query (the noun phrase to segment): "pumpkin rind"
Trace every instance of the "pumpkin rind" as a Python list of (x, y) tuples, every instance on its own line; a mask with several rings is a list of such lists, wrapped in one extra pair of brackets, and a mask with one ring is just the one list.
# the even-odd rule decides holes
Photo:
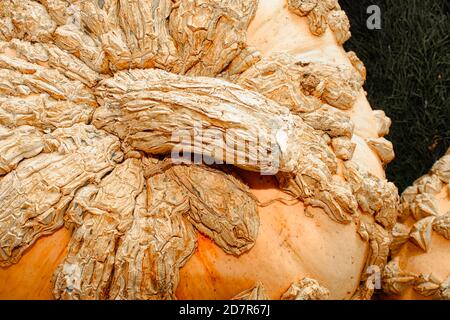
[[(372, 291), (365, 286), (370, 267), (384, 268), (391, 240), (390, 231), (397, 221), (397, 189), (384, 179), (383, 164), (393, 159), (392, 146), (384, 138), (391, 121), (381, 112), (372, 112), (361, 88), (366, 71), (354, 53), (346, 54), (340, 46), (349, 36), (348, 21), (336, 1), (270, 1), (179, 1), (176, 5), (169, 1), (76, 1), (69, 7), (58, 1), (5, 1), (0, 3), (0, 14), (6, 23), (0, 25), (0, 123), (9, 134), (30, 125), (36, 128), (37, 147), (21, 143), (20, 133), (12, 136), (18, 150), (3, 164), (5, 176), (0, 178), (1, 191), (15, 176), (18, 184), (40, 185), (57, 175), (56, 189), (46, 188), (41, 195), (50, 199), (61, 190), (61, 200), (38, 210), (46, 227), (35, 230), (32, 237), (10, 238), (15, 234), (26, 234), (29, 224), (21, 223), (12, 210), (0, 213), (1, 266), (17, 265), (0, 269), (0, 282), (24, 284), (22, 270), (33, 263), (36, 252), (63, 251), (65, 240), (55, 249), (53, 241), (34, 241), (64, 225), (74, 229), (66, 254), (54, 276), (54, 297), (67, 299), (244, 298), (342, 299), (347, 298), (370, 298)], [(173, 135), (183, 130), (196, 137), (184, 145), (190, 153), (202, 154), (204, 163), (216, 159), (235, 168), (179, 164), (168, 156), (179, 141), (172, 141)], [(249, 140), (258, 144), (258, 153), (238, 148), (238, 157), (223, 157), (236, 151), (223, 139), (198, 142), (196, 132), (197, 123), (219, 132), (232, 131), (236, 143)], [(301, 29), (289, 43), (262, 43), (257, 25), (269, 15), (266, 27), (276, 29), (288, 18), (284, 32)], [(36, 161), (56, 158), (70, 158), (66, 164), (53, 163), (42, 169), (33, 165)], [(28, 209), (27, 196), (17, 191), (12, 202), (25, 203), (20, 208)], [(274, 164), (277, 172), (276, 178), (259, 174)], [(320, 55), (305, 53), (304, 49), (325, 46)], [(58, 214), (46, 219), (48, 206)], [(322, 39), (315, 39), (305, 27), (307, 20), (311, 31)], [(0, 191), (0, 201), (6, 203), (10, 198)], [(48, 291), (36, 293), (36, 297), (49, 298)], [(440, 220), (435, 229), (445, 228), (446, 220)], [(34, 174), (29, 184), (25, 176), (29, 170)], [(41, 269), (46, 280), (52, 271)], [(283, 54), (275, 55), (269, 50), (282, 50)], [(20, 290), (18, 296), (34, 297)], [(300, 45), (293, 40), (304, 35)], [(14, 221), (13, 229), (4, 221)], [(267, 142), (257, 143), (261, 135)]]
[[(401, 199), (401, 219), (397, 226), (405, 231), (394, 235), (395, 246), (392, 251), (392, 261), (387, 265), (383, 276), (385, 284), (383, 288), (385, 293), (395, 298), (402, 299), (450, 299), (448, 285), (449, 287), (450, 270), (449, 266), (450, 256), (449, 226), (450, 202), (448, 188), (450, 178), (448, 174), (450, 167), (450, 148), (445, 155), (434, 164), (429, 173), (419, 178), (403, 192)], [(411, 280), (399, 286), (399, 275), (408, 273)], [(394, 263), (396, 266), (396, 273), (388, 272)], [(391, 289), (393, 285), (397, 290)]]

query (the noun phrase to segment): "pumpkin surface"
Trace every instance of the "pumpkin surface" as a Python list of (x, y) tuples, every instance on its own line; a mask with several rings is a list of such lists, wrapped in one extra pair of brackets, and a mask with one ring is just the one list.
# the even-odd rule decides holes
[(394, 238), (391, 251), (392, 259), (385, 268), (383, 275), (384, 291), (388, 294), (387, 298), (394, 299), (449, 299), (450, 269), (450, 223), (450, 201), (449, 184), (450, 148), (445, 155), (435, 163), (430, 172), (417, 180), (403, 192), (400, 219), (394, 229)]
[[(391, 122), (381, 110), (372, 111), (363, 91), (365, 68), (354, 53), (346, 53), (341, 45), (349, 36), (348, 23), (336, 0), (310, 8), (302, 1), (269, 0), (253, 1), (181, 1), (174, 7), (171, 1), (139, 1), (120, 6), (121, 1), (75, 1), (70, 8), (65, 1), (26, 1), (4, 1), (0, 6), (0, 16), (6, 20), (0, 32), (0, 80), (6, 84), (0, 90), (0, 135), (4, 136), (0, 148), (5, 156), (0, 162), (0, 203), (4, 209), (0, 216), (0, 299), (228, 299), (232, 298), (309, 299), (369, 299), (374, 291), (366, 284), (371, 268), (384, 269), (397, 215), (397, 189), (385, 179), (383, 166), (393, 159), (392, 145), (385, 138)], [(212, 147), (229, 148), (224, 140), (207, 137), (198, 141), (188, 133), (187, 153), (200, 153), (227, 165), (207, 167), (203, 164), (172, 164), (169, 156), (176, 146), (173, 137), (176, 133), (194, 131), (198, 122), (211, 129), (232, 132), (237, 137), (251, 140), (261, 136), (276, 140), (275, 148), (264, 154), (242, 151), (243, 158), (257, 161), (240, 162), (210, 151)], [(276, 175), (259, 174), (274, 160), (279, 160)], [(141, 19), (137, 12), (146, 13), (148, 20)], [(263, 152), (271, 145), (259, 144)]]

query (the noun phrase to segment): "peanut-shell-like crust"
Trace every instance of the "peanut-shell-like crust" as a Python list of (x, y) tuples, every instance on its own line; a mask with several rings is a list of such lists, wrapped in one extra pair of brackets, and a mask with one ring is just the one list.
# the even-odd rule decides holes
[(293, 283), (287, 291), (283, 295), (281, 298), (283, 300), (326, 300), (329, 294), (328, 290), (320, 285), (316, 280), (308, 278), (304, 278), (296, 283)]
[(48, 151), (21, 162), (16, 169), (10, 172), (0, 180), (0, 202), (2, 210), (0, 212), (0, 266), (7, 266), (18, 261), (24, 251), (40, 236), (52, 233), (63, 225), (65, 212), (72, 200), (77, 189), (90, 182), (99, 181), (107, 173), (113, 169), (117, 161), (121, 160), (120, 144), (117, 138), (90, 126), (80, 124), (69, 128), (57, 129), (52, 133), (45, 137), (45, 142), (48, 146)]
[(251, 249), (255, 242), (258, 234), (259, 220), (255, 199), (250, 194), (249, 188), (238, 179), (217, 170), (213, 170), (207, 167), (179, 165), (171, 168), (167, 173), (172, 177), (188, 192), (190, 207), (187, 215), (188, 219), (198, 230), (212, 239), (228, 254), (239, 255)]
[(146, 189), (138, 196), (131, 227), (120, 240), (117, 248), (114, 269), (109, 295), (109, 299), (174, 299), (179, 279), (179, 268), (183, 266), (196, 249), (196, 236), (193, 226), (186, 219), (183, 214), (189, 211), (189, 199), (186, 191), (171, 178), (167, 172), (162, 172), (146, 179)]
[[(308, 216), (318, 207), (335, 222), (357, 227), (360, 238), (367, 243), (367, 260), (360, 280), (364, 282), (371, 267), (383, 268), (387, 260), (390, 246), (400, 248), (408, 236), (427, 249), (430, 229), (448, 239), (448, 216), (436, 216), (437, 204), (426, 192), (416, 189), (404, 195), (415, 198), (408, 208), (415, 216), (429, 220), (417, 224), (412, 230), (396, 224), (398, 209), (398, 190), (381, 175), (376, 176), (351, 159), (360, 152), (352, 118), (353, 107), (360, 97), (366, 74), (364, 65), (353, 52), (347, 53), (349, 64), (323, 62), (286, 52), (263, 56), (258, 49), (247, 44), (247, 30), (258, 10), (258, 0), (221, 0), (1, 0), (0, 5), (0, 267), (12, 266), (40, 238), (64, 226), (73, 233), (64, 258), (53, 274), (53, 294), (56, 299), (175, 299), (181, 269), (195, 253), (203, 235), (229, 256), (238, 259), (253, 249), (261, 231), (258, 207), (268, 205), (257, 200), (235, 168), (276, 176), (275, 186), (286, 193), (286, 199), (270, 199), (269, 203), (280, 201), (301, 201)], [(284, 9), (306, 17), (312, 34), (322, 36), (329, 27), (339, 45), (350, 37), (348, 19), (335, 0), (286, 0)], [(392, 121), (380, 110), (373, 112), (375, 135), (359, 140), (385, 165), (394, 158), (392, 145), (384, 138)], [(304, 277), (294, 279), (276, 296), (285, 299), (326, 299), (331, 293), (316, 280)], [(432, 170), (433, 178), (422, 185), (424, 189), (436, 190), (449, 178), (447, 161), (440, 161)], [(448, 295), (448, 283), (424, 276), (417, 290), (441, 297)], [(273, 294), (264, 289), (262, 278), (237, 295), (235, 299), (265, 299)], [(346, 295), (368, 300), (373, 292), (362, 284), (359, 290)]]
[[(402, 193), (399, 216), (401, 220), (396, 224), (392, 250), (392, 259), (386, 267), (383, 276), (383, 289), (386, 294), (400, 296), (415, 294), (420, 298), (449, 299), (448, 280), (450, 276), (450, 270), (446, 264), (450, 236), (450, 212), (448, 212), (448, 187), (450, 180), (450, 149), (433, 165), (429, 173), (419, 178)], [(405, 281), (403, 274), (408, 273), (409, 280)], [(414, 293), (408, 293), (412, 289)]]
[(116, 248), (116, 244), (121, 235), (129, 228), (133, 221), (132, 217), (136, 202), (136, 198), (142, 191), (144, 183), (144, 178), (139, 159), (128, 159), (117, 167), (97, 185), (89, 185), (82, 188), (77, 192), (67, 212), (73, 222), (79, 226), (74, 233), (70, 243), (68, 253), (56, 272), (54, 294), (57, 299), (105, 299), (114, 265)]
[(318, 36), (322, 35), (328, 27), (333, 31), (339, 44), (342, 44), (349, 39), (351, 35), (349, 30), (350, 26), (349, 21), (344, 11), (341, 10), (337, 0), (287, 0), (289, 10), (298, 15), (307, 17), (311, 33)]
[(22, 126), (12, 129), (0, 126), (0, 176), (4, 175), (17, 167), (18, 163), (22, 160), (27, 158), (31, 158), (37, 155), (42, 151), (43, 151), (45, 146), (43, 136), (35, 127), (29, 126)]

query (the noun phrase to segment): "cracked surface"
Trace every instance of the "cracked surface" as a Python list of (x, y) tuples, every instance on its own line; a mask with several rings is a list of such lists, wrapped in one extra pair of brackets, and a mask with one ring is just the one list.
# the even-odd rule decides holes
[(183, 74), (215, 76), (228, 66), (246, 47), (246, 30), (255, 13), (258, 1), (214, 0), (179, 1), (159, 0), (155, 1), (137, 0), (130, 1), (118, 0), (75, 0), (70, 2), (59, 0), (22, 1), (6, 0), (0, 8), (0, 12), (6, 21), (1, 24), (1, 40), (10, 40), (13, 36), (28, 41), (48, 43), (54, 40), (57, 46), (84, 62), (91, 69), (99, 73), (107, 74), (114, 71), (132, 68), (159, 68)]
[[(290, 113), (288, 109), (254, 92), (221, 80), (202, 77), (185, 77), (153, 69), (151, 70), (135, 70), (119, 73), (113, 78), (103, 81), (96, 90), (101, 105), (96, 111), (93, 118), (94, 125), (116, 135), (135, 149), (155, 154), (163, 154), (171, 152), (198, 153), (224, 163), (233, 164), (248, 170), (259, 171), (278, 165), (281, 171), (294, 171), (306, 149), (314, 149), (317, 156), (329, 162), (332, 156), (316, 133), (299, 118)], [(207, 132), (199, 136), (193, 134), (195, 127)], [(246, 141), (255, 148), (243, 148), (241, 141)], [(183, 142), (183, 149), (174, 151), (176, 144)], [(305, 144), (299, 136), (304, 136)], [(233, 148), (235, 142), (238, 148)]]
[(351, 37), (350, 30), (350, 26), (349, 21), (344, 11), (341, 10), (337, 0), (287, 0), (289, 10), (298, 15), (307, 17), (310, 30), (314, 35), (319, 36), (324, 33), (328, 26), (334, 32), (336, 39), (339, 44), (342, 44)]
[(282, 295), (281, 299), (284, 300), (326, 300), (329, 295), (329, 290), (323, 287), (314, 279), (309, 278), (305, 278), (292, 284), (286, 292)]
[(179, 274), (178, 269), (183, 266), (196, 247), (196, 236), (193, 228), (182, 215), (189, 210), (189, 201), (186, 195), (186, 191), (170, 178), (169, 174), (162, 172), (148, 178), (146, 184), (146, 190), (138, 197), (132, 226), (120, 240), (117, 250), (114, 269), (115, 271), (110, 290), (110, 299), (175, 299), (174, 293), (179, 281)]
[(399, 202), (397, 189), (393, 183), (380, 179), (351, 162), (347, 162), (345, 165), (344, 176), (351, 186), (359, 206), (363, 209), (363, 211), (374, 215), (376, 221), (389, 230), (394, 226), (397, 218), (397, 214), (398, 202)]
[(367, 275), (371, 273), (369, 271), (375, 267), (381, 270), (385, 265), (387, 261), (389, 254), (389, 247), (391, 243), (391, 237), (388, 231), (387, 231), (377, 223), (369, 223), (361, 221), (360, 226), (359, 232), (362, 237), (366, 239), (369, 243), (369, 251), (365, 267), (365, 272), (361, 278), (366, 281)]
[(54, 294), (57, 299), (106, 299), (115, 260), (116, 243), (133, 222), (133, 213), (137, 196), (141, 193), (144, 183), (143, 173), (139, 159), (128, 159), (117, 167), (97, 185), (92, 184), (79, 189), (69, 207), (66, 214), (70, 217), (70, 223), (75, 223), (78, 227), (73, 234), (66, 257), (55, 273), (54, 286)]
[(201, 0), (180, 0), (170, 15), (169, 28), (177, 47), (178, 54), (181, 60), (172, 71), (176, 73), (203, 76), (213, 76), (218, 74), (228, 66), (240, 53), (246, 46), (246, 30), (255, 13), (257, 5), (257, 0), (242, 1), (238, 0), (213, 0), (209, 1)]
[(302, 57), (298, 57), (285, 53), (277, 53), (263, 58), (240, 75), (236, 82), (244, 87), (261, 93), (267, 97), (289, 107), (294, 113), (315, 111), (320, 105), (320, 100), (339, 109), (347, 110), (352, 107), (363, 84), (363, 78), (352, 68), (338, 64), (332, 65)]
[[(366, 76), (365, 67), (354, 53), (348, 53), (349, 64), (329, 63), (285, 53), (262, 57), (258, 49), (247, 45), (247, 29), (256, 13), (258, 1), (216, 0), (132, 0), (5, 0), (0, 2), (0, 177), (0, 266), (11, 266), (40, 237), (52, 233), (64, 225), (73, 232), (67, 255), (54, 275), (54, 297), (61, 299), (174, 299), (180, 278), (179, 271), (196, 252), (199, 239), (205, 235), (227, 255), (239, 259), (253, 250), (261, 230), (258, 208), (264, 206), (231, 167), (209, 166), (212, 160), (252, 171), (274, 174), (278, 168), (276, 189), (284, 190), (303, 204), (312, 220), (319, 207), (332, 219), (351, 228), (362, 214), (374, 215), (376, 222), (363, 225), (359, 234), (371, 246), (367, 265), (383, 266), (390, 241), (389, 231), (395, 225), (397, 202), (395, 187), (350, 163), (357, 146), (352, 140), (354, 124), (349, 118)], [(321, 36), (328, 26), (340, 45), (350, 36), (347, 18), (335, 0), (323, 1), (288, 1), (289, 8), (308, 19), (311, 32)], [(385, 164), (393, 159), (392, 149), (383, 136), (389, 132), (390, 121), (382, 111), (374, 111), (378, 136), (365, 139)], [(293, 283), (283, 298), (296, 299), (326, 298), (330, 293), (311, 278)], [(262, 282), (238, 295), (237, 299), (263, 299), (274, 294), (265, 291)], [(195, 166), (169, 162), (169, 157), (180, 153), (187, 157), (203, 155)], [(436, 218), (431, 225), (436, 232), (448, 237), (448, 218)], [(432, 168), (439, 181), (448, 181), (448, 169), (445, 161)], [(436, 210), (432, 199), (416, 209), (416, 215), (426, 217)], [(445, 296), (448, 288), (440, 286), (436, 293)], [(206, 135), (198, 135), (198, 125), (207, 130)], [(360, 296), (369, 297), (373, 293), (363, 289)], [(425, 281), (420, 290), (429, 290)]]
[(250, 193), (249, 188), (237, 179), (220, 171), (198, 166), (188, 166), (180, 165), (172, 168), (169, 172), (188, 193), (190, 201), (190, 209), (187, 215), (189, 220), (198, 230), (212, 239), (228, 254), (239, 255), (251, 249), (256, 240), (259, 226), (259, 219), (255, 199)]
[(0, 126), (0, 176), (4, 175), (17, 167), (19, 162), (24, 159), (31, 158), (39, 154), (45, 147), (42, 134), (34, 127), (28, 126), (21, 126), (14, 129), (10, 129)]
[(77, 125), (67, 129), (57, 129), (45, 138), (51, 152), (42, 153), (35, 157), (21, 162), (16, 169), (10, 172), (0, 180), (0, 205), (3, 209), (0, 213), (0, 266), (7, 266), (18, 261), (24, 251), (40, 236), (52, 233), (63, 225), (63, 216), (73, 197), (73, 192), (90, 181), (98, 181), (109, 171), (113, 169), (116, 160), (120, 160), (119, 142), (117, 138), (100, 131), (91, 126)]
[(450, 275), (450, 271), (448, 267), (449, 255), (449, 216), (450, 206), (448, 189), (449, 179), (448, 171), (450, 162), (450, 150), (434, 164), (429, 173), (417, 179), (413, 184), (404, 191), (401, 197), (400, 221), (397, 225), (398, 234), (394, 234), (394, 241), (398, 240), (392, 253), (393, 261), (397, 261), (398, 272), (414, 274), (415, 282), (403, 284), (396, 284), (401, 280), (394, 278), (390, 282), (402, 289), (393, 290), (392, 285), (382, 287), (387, 294), (416, 299), (432, 298), (437, 299), (448, 299), (448, 288), (447, 279)]

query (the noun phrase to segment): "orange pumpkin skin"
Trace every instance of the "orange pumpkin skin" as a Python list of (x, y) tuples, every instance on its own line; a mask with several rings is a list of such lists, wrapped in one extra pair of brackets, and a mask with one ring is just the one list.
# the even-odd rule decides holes
[[(275, 203), (266, 207), (259, 207), (260, 223), (259, 234), (254, 247), (239, 257), (229, 255), (207, 238), (200, 236), (197, 250), (180, 272), (180, 282), (176, 293), (179, 299), (229, 299), (241, 292), (252, 287), (258, 282), (262, 283), (270, 299), (278, 299), (292, 283), (304, 277), (314, 278), (322, 285), (330, 290), (330, 299), (341, 299), (350, 298), (359, 284), (359, 276), (363, 269), (367, 252), (367, 245), (357, 234), (355, 224), (342, 225), (333, 221), (320, 209), (314, 209), (314, 218), (305, 216), (303, 204), (299, 203), (290, 206), (280, 203)], [(257, 174), (245, 173), (244, 179), (250, 186), (253, 193), (262, 203), (280, 197), (288, 198), (278, 189), (276, 183), (272, 177), (261, 177)]]
[[(199, 235), (197, 251), (180, 271), (180, 282), (176, 293), (178, 299), (229, 299), (252, 286), (260, 280), (272, 299), (278, 299), (293, 282), (304, 277), (313, 277), (330, 290), (330, 298), (337, 299), (350, 298), (359, 284), (359, 276), (363, 269), (367, 253), (367, 243), (362, 240), (357, 233), (355, 224), (343, 225), (333, 221), (319, 209), (314, 209), (314, 218), (305, 217), (302, 204), (286, 205), (282, 203), (275, 203), (266, 207), (259, 208), (260, 222), (260, 231), (255, 245), (251, 250), (239, 257), (226, 254), (223, 250), (206, 237)], [(52, 291), (53, 287), (52, 280), (54, 271), (64, 257), (72, 232), (63, 228), (52, 235), (39, 239), (17, 264), (7, 268), (0, 268), (0, 283), (8, 284), (0, 287), (0, 299), (53, 299)], [(271, 177), (263, 177), (253, 173), (242, 173), (246, 175), (244, 179), (250, 186), (253, 193), (262, 203), (280, 197), (288, 198), (285, 194), (278, 190), (276, 180)]]
[[(333, 221), (320, 209), (312, 209), (313, 217), (306, 216), (301, 202), (292, 205), (276, 202), (259, 208), (260, 222), (259, 235), (253, 248), (239, 257), (229, 255), (207, 238), (199, 234), (197, 250), (180, 271), (180, 281), (176, 293), (177, 299), (229, 299), (260, 282), (264, 285), (269, 298), (278, 299), (292, 283), (306, 277), (313, 278), (329, 290), (331, 299), (350, 299), (359, 286), (369, 250), (369, 244), (361, 239), (355, 222), (345, 225)], [(285, 5), (285, 0), (260, 0), (258, 10), (248, 32), (248, 43), (266, 55), (274, 51), (283, 51), (318, 58), (324, 61), (351, 65), (343, 48), (338, 45), (331, 31), (327, 30), (323, 36), (317, 37), (309, 32), (306, 19), (289, 12)], [(57, 265), (62, 261), (71, 235), (70, 231), (62, 229), (52, 235), (38, 240), (24, 255), (18, 263), (8, 268), (0, 268), (0, 284), (8, 284), (0, 286), (0, 299), (53, 299), (51, 278)], [(357, 144), (352, 160), (379, 178), (385, 179), (383, 166), (375, 152), (364, 142), (364, 138), (378, 136), (372, 111), (362, 90), (353, 108), (348, 110), (355, 125), (353, 141)], [(250, 188), (252, 193), (262, 202), (289, 196), (279, 190), (275, 178), (260, 176), (254, 173), (238, 171)]]
[(53, 274), (57, 267), (62, 261), (66, 255), (67, 247), (71, 237), (71, 232), (64, 228), (62, 228), (51, 235), (42, 237), (26, 252), (18, 263), (6, 268), (0, 267), (0, 295), (0, 299), (5, 300), (27, 299), (40, 300), (50, 300), (54, 298), (52, 293), (53, 287), (52, 281)]
[[(428, 252), (421, 248), (409, 238), (393, 256), (392, 259), (398, 262), (401, 271), (416, 278), (416, 283), (410, 283), (402, 287), (397, 294), (393, 294), (387, 290), (388, 295), (385, 296), (386, 299), (412, 300), (428, 300), (435, 299), (436, 295), (430, 293), (424, 294), (417, 290), (418, 279), (422, 276), (432, 275), (438, 283), (442, 283), (450, 278), (450, 240), (437, 232), (433, 230), (430, 238)], [(441, 191), (433, 195), (436, 200), (437, 216), (442, 216), (450, 213), (450, 198), (449, 185), (444, 182)], [(410, 228), (418, 221), (411, 215), (406, 218), (403, 224)], [(448, 296), (439, 298), (448, 299)], [(450, 154), (449, 150), (446, 154)], [(405, 192), (409, 191), (406, 188)]]
[[(238, 258), (226, 254), (207, 238), (200, 237), (198, 249), (194, 255), (180, 271), (180, 281), (177, 291), (177, 297), (181, 299), (228, 299), (243, 291), (252, 287), (259, 281), (263, 284), (269, 298), (278, 299), (292, 283), (304, 277), (314, 278), (330, 291), (329, 299), (350, 299), (357, 289), (368, 253), (368, 244), (361, 239), (357, 232), (357, 226), (353, 223), (344, 226), (329, 219), (322, 209), (314, 209), (314, 218), (305, 216), (303, 203), (291, 206), (278, 203), (265, 207), (259, 207), (260, 223), (259, 235), (253, 248)], [(278, 51), (282, 51), (331, 63), (337, 63), (352, 66), (345, 51), (336, 41), (332, 32), (328, 30), (319, 38), (310, 33), (306, 18), (297, 16), (289, 11), (284, 0), (260, 0), (256, 15), (249, 27), (247, 36), (248, 44), (256, 48), (265, 56)], [(353, 141), (357, 145), (352, 159), (373, 174), (383, 179), (385, 175), (383, 167), (378, 157), (365, 142), (364, 138), (378, 136), (372, 110), (362, 90), (352, 109), (348, 111), (355, 126)], [(274, 180), (246, 172), (243, 179), (251, 188), (254, 195), (262, 202), (281, 197), (288, 197), (279, 190)]]

